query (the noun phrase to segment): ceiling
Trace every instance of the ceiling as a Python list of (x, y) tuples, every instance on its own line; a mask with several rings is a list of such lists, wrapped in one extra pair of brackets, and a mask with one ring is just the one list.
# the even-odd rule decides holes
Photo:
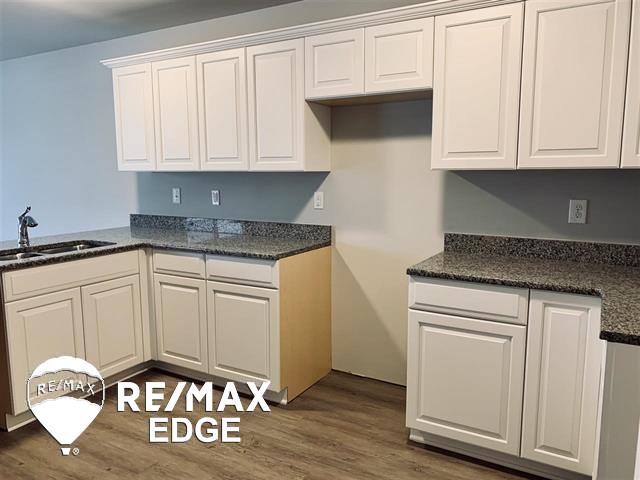
[(141, 33), (179, 25), (261, 9), (298, 0), (0, 0), (0, 60), (4, 60)]

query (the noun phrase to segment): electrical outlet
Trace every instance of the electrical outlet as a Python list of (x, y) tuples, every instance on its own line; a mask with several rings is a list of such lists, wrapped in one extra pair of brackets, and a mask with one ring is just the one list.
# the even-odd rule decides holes
[(172, 189), (172, 200), (173, 204), (181, 204), (181, 190), (179, 187), (175, 187), (173, 188)]
[(568, 222), (569, 223), (585, 224), (587, 219), (587, 200), (570, 200)]
[(212, 205), (217, 206), (221, 205), (220, 204), (220, 194), (219, 190), (211, 190), (211, 199)]
[(319, 191), (314, 193), (314, 201), (313, 206), (314, 204), (314, 209), (323, 209), (324, 207), (324, 196), (323, 192)]

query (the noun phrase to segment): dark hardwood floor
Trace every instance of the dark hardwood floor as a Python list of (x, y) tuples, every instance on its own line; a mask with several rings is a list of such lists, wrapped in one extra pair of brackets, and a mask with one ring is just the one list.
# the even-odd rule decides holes
[[(37, 422), (10, 433), (0, 432), (0, 479), (192, 479), (395, 479), (446, 480), (467, 479), (478, 480), (523, 478), (512, 473), (422, 447), (408, 441), (404, 421), (405, 388), (337, 372), (333, 372), (286, 407), (273, 407), (270, 413), (258, 412), (241, 414), (241, 444), (201, 443), (194, 438), (186, 444), (149, 444), (148, 439), (148, 413), (116, 413), (116, 390), (108, 390), (105, 406), (96, 420), (74, 444), (81, 452), (76, 456), (62, 457), (57, 444)], [(149, 371), (134, 378), (140, 385), (147, 381), (165, 381), (168, 393), (181, 378), (158, 371)], [(179, 402), (171, 416), (191, 418), (194, 423), (203, 416), (221, 417), (215, 412), (207, 415), (198, 404), (192, 413), (184, 413), (184, 402)], [(165, 416), (161, 411), (153, 416)], [(236, 416), (228, 411), (225, 416)]]

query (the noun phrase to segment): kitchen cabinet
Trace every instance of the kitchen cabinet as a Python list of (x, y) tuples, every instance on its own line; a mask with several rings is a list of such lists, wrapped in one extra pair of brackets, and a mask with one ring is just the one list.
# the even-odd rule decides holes
[(518, 137), (518, 118), (523, 18), (524, 4), (518, 3), (444, 15), (436, 17), (435, 28), (433, 97), (433, 123), (431, 165), (432, 169), (515, 169)]
[(388, 93), (412, 90), (422, 90), (431, 88), (433, 84), (433, 53), (434, 17), (425, 18), (369, 27), (365, 28), (365, 90), (367, 94)]
[(173, 171), (188, 170), (196, 170), (200, 169), (198, 135), (197, 92), (196, 87), (196, 62), (194, 56), (165, 60), (152, 63), (153, 93), (154, 103), (157, 170)]
[(129, 170), (138, 171), (154, 170), (156, 165), (152, 79), (150, 63), (136, 65), (112, 69), (116, 142), (118, 169), (125, 171)]
[(86, 353), (86, 360), (93, 364), (105, 378), (142, 363), (144, 357), (142, 332), (143, 328), (142, 319), (140, 285), (139, 274), (105, 282), (96, 283), (82, 288), (82, 316), (84, 324), (84, 334)]
[(248, 67), (250, 163), (250, 170), (319, 171), (330, 171), (330, 111), (328, 106), (306, 103), (304, 95), (304, 38), (248, 47), (247, 52)]
[(167, 363), (202, 372), (208, 372), (207, 314), (206, 295), (206, 284), (204, 280), (200, 280), (156, 273), (154, 277), (154, 284), (156, 327), (158, 359)]
[(626, 0), (596, 0), (588, 2), (581, 0), (560, 0), (551, 2), (543, 0), (531, 0), (526, 2), (522, 79), (518, 168), (615, 168), (620, 166), (620, 159), (627, 59), (629, 44), (630, 2)]
[(270, 389), (280, 392), (280, 364), (278, 294), (277, 290), (243, 285), (234, 285), (209, 281), (207, 285), (208, 313), (208, 330), (210, 350), (209, 370), (211, 374), (237, 381), (271, 382)]
[(310, 99), (345, 97), (364, 94), (364, 29), (349, 30), (318, 35), (305, 38), (305, 98)]
[(199, 123), (200, 163), (201, 170), (222, 170), (226, 171), (241, 170), (248, 170), (248, 133), (245, 48), (198, 55), (196, 59)]
[(8, 303), (5, 307), (5, 316), (13, 415), (28, 411), (26, 392), (26, 381), (37, 366), (50, 358), (66, 355), (85, 359), (84, 332), (82, 314), (81, 292), (79, 287)]
[(631, 41), (629, 54), (629, 58), (624, 126), (622, 153), (622, 168), (640, 168), (640, 1), (634, 1), (633, 7)]
[(597, 449), (596, 433), (598, 424), (604, 342), (599, 339), (600, 325), (600, 300), (592, 297), (537, 291), (531, 291), (523, 421), (522, 454), (524, 458), (592, 476)]

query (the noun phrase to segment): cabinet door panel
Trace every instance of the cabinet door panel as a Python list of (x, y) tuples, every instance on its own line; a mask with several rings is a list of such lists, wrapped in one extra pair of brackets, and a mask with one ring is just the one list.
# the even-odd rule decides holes
[(586, 2), (582, 0), (562, 0), (551, 2), (543, 0), (527, 1), (525, 24), (518, 168), (583, 168), (618, 167), (620, 163), (620, 151), (629, 32), (630, 1), (603, 0)]
[(127, 67), (115, 68), (112, 72), (118, 169), (125, 171), (139, 171), (154, 170), (156, 165), (151, 65), (147, 63)]
[(640, 168), (640, 1), (634, 1), (633, 8), (632, 27), (626, 97), (622, 155), (622, 168)]
[(85, 351), (80, 288), (67, 290), (17, 301), (6, 304), (6, 322), (12, 390), (13, 413), (18, 414), (28, 410), (26, 392), (27, 379), (36, 367), (42, 362), (51, 358), (65, 355), (85, 359)]
[(140, 282), (138, 275), (95, 284), (81, 288), (86, 352), (87, 360), (96, 367), (104, 378), (120, 372), (143, 362), (142, 316), (141, 309)]
[(526, 327), (425, 312), (409, 311), (407, 402), (407, 426), (422, 431), (518, 456), (520, 447), (520, 429), (524, 368)]
[(278, 291), (248, 286), (233, 285), (209, 281), (208, 286), (208, 303), (210, 359), (210, 373), (233, 380), (262, 382), (268, 380), (272, 382), (270, 390), (279, 391), (279, 342)]
[(522, 443), (522, 457), (588, 475), (592, 475), (595, 452), (603, 342), (599, 340), (600, 320), (600, 302), (598, 298), (537, 291), (531, 291), (529, 328)]
[(199, 170), (199, 159), (197, 106), (195, 57), (194, 56), (151, 63), (153, 76), (157, 164), (157, 170)]
[(365, 28), (365, 73), (366, 85), (365, 89), (367, 94), (427, 89), (433, 85), (433, 52), (434, 18), (427, 18)]
[(204, 280), (198, 280), (166, 275), (154, 274), (156, 317), (156, 330), (158, 346), (158, 359), (168, 363), (203, 372), (208, 372), (206, 284)]
[(364, 94), (364, 29), (350, 30), (314, 36), (305, 38), (305, 95), (307, 99), (315, 99), (359, 95)]
[(436, 17), (433, 107), (432, 169), (514, 169), (516, 165), (521, 54), (523, 15), (523, 4), (511, 4)]
[(247, 48), (249, 101), (250, 169), (255, 170), (303, 170), (303, 160), (304, 130), (303, 125), (304, 103), (304, 39), (299, 39), (251, 47)]
[(197, 72), (200, 139), (200, 147), (201, 169), (206, 170), (248, 170), (248, 140), (245, 48), (232, 50), (212, 53), (197, 56)]

